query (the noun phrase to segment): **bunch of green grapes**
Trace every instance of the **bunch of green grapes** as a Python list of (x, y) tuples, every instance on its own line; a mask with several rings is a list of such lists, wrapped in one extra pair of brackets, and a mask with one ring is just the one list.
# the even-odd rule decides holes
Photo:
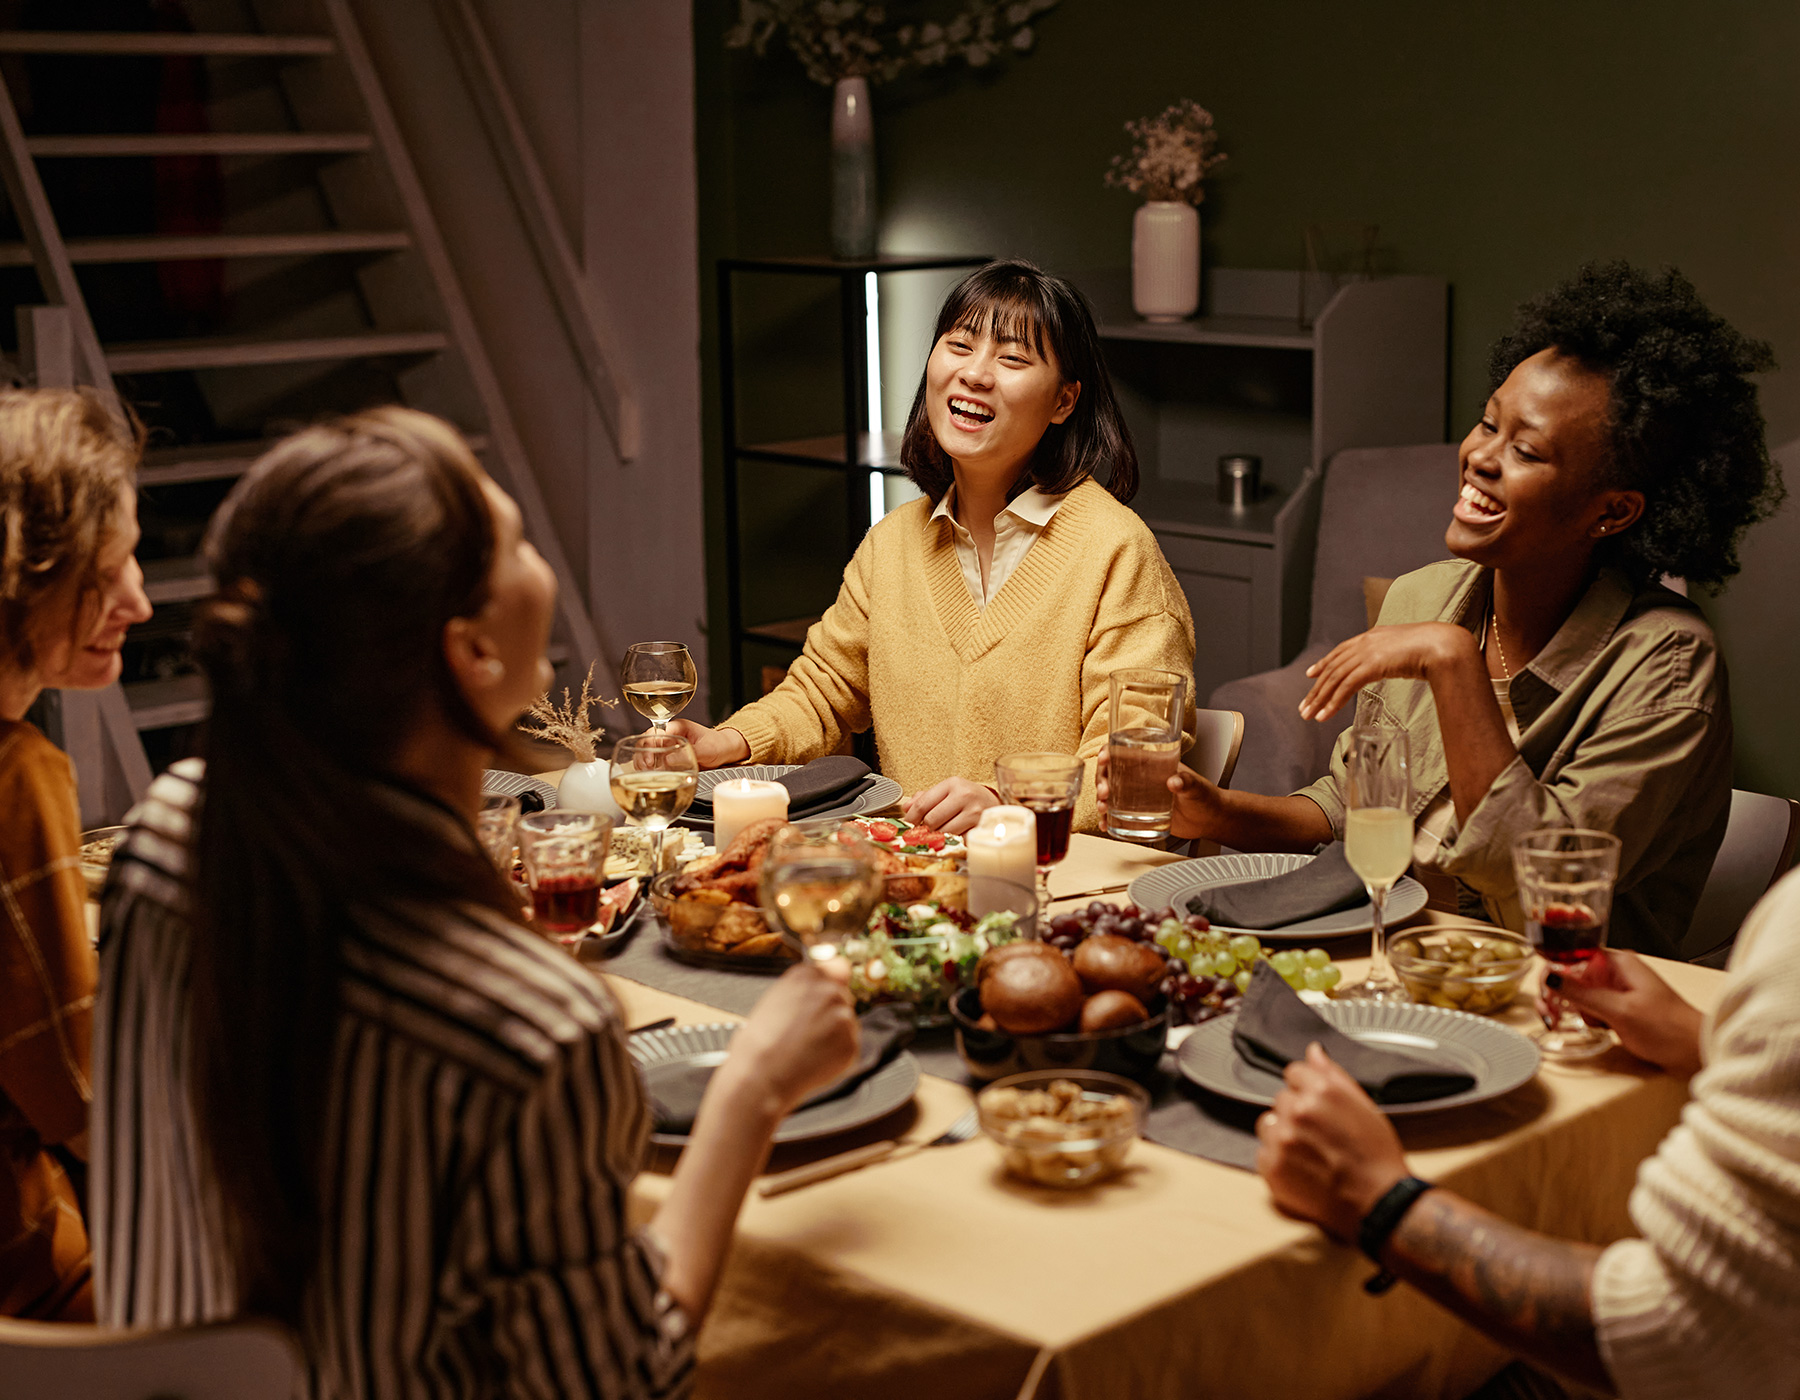
[(1228, 935), (1211, 929), (1198, 929), (1172, 917), (1160, 921), (1153, 938), (1171, 960), (1183, 963), (1191, 976), (1230, 982), (1240, 995), (1247, 989), (1252, 968), (1259, 958), (1266, 958), (1277, 973), (1294, 989), (1327, 992), (1340, 983), (1342, 975), (1323, 948), (1289, 949), (1267, 952), (1253, 934)]

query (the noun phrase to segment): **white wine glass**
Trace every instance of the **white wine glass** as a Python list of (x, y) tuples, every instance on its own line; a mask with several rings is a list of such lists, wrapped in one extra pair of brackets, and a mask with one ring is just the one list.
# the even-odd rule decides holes
[(654, 729), (643, 734), (624, 738), (615, 745), (610, 772), (610, 789), (615, 802), (640, 827), (653, 833), (652, 872), (663, 870), (663, 844), (668, 827), (689, 809), (697, 788), (699, 766), (692, 746), (680, 736)]
[(846, 940), (864, 934), (870, 917), (885, 893), (880, 857), (871, 844), (835, 820), (784, 825), (771, 838), (761, 871), (760, 888), (763, 911), (781, 927), (790, 943), (815, 961), (828, 961), (838, 956)]
[(1345, 855), (1351, 868), (1364, 883), (1373, 912), (1370, 972), (1365, 980), (1337, 993), (1342, 998), (1378, 1001), (1409, 1001), (1405, 988), (1394, 978), (1388, 961), (1384, 925), (1384, 911), (1388, 892), (1411, 864), (1413, 840), (1409, 746), (1405, 729), (1359, 725), (1351, 731), (1346, 767)]
[(623, 662), (621, 680), (626, 700), (659, 731), (691, 702), (697, 690), (697, 672), (687, 648), (682, 643), (666, 641), (632, 643)]

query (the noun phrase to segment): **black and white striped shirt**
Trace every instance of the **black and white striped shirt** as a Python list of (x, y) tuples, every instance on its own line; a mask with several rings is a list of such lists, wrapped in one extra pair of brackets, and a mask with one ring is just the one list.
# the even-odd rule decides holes
[[(633, 1397), (684, 1394), (691, 1386), (694, 1344), (684, 1316), (658, 1284), (662, 1260), (652, 1241), (626, 1227), (626, 1197), (649, 1131), (644, 1097), (610, 998), (590, 974), (539, 938), (486, 912), (431, 906), (398, 917), (361, 914), (346, 941), (336, 1059), (322, 1130), (324, 1240), (305, 1308), (304, 1342), (319, 1397)], [(186, 871), (202, 766), (190, 760), (160, 777), (136, 812), (105, 903), (95, 1037), (91, 1219), (99, 1318), (113, 1325), (169, 1325), (230, 1317), (236, 1310), (232, 1272), (203, 1173), (188, 1077)], [(433, 808), (430, 816), (469, 841), (460, 824)]]

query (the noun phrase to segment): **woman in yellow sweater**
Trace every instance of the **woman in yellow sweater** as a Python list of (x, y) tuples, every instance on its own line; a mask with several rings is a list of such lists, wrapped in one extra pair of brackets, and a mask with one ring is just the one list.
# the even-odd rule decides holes
[(902, 465), (925, 496), (890, 513), (869, 531), (852, 559), (836, 602), (809, 631), (803, 652), (778, 688), (710, 729), (680, 720), (670, 726), (694, 741), (703, 766), (802, 762), (839, 750), (851, 734), (873, 728), (883, 771), (910, 794), (905, 815), (948, 832), (966, 831), (997, 798), (989, 786), (996, 757), (1028, 749), (1081, 754), (1090, 767), (1074, 826), (1098, 830), (1092, 769), (1106, 739), (1108, 677), (1116, 668), (1149, 667), (1191, 674), (1195, 637), (1187, 603), (1149, 529), (1126, 505), (1137, 486), (1136, 456), (1103, 363), (1091, 314), (1077, 291), (1027, 262), (989, 263), (954, 288), (939, 311), (934, 344), (903, 436)]
[(88, 1241), (77, 1194), (62, 1161), (87, 1158), (91, 1013), (97, 968), (85, 917), (86, 891), (79, 864), (79, 813), (70, 760), (23, 717), (44, 688), (98, 689), (117, 680), (125, 630), (151, 613), (133, 553), (138, 538), (134, 477), (140, 446), (133, 431), (86, 391), (0, 391), (0, 700), (0, 884), (8, 894), (0, 910), (0, 1314), (77, 1322), (93, 1318)]

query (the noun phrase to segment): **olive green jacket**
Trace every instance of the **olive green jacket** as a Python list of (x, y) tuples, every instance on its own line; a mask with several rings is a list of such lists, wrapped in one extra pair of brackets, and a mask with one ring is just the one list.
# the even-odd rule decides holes
[[(1452, 827), (1433, 869), (1458, 878), (1466, 908), (1516, 930), (1523, 928), (1511, 860), (1511, 844), (1518, 835), (1547, 826), (1588, 827), (1614, 833), (1623, 842), (1609, 943), (1675, 957), (1726, 829), (1731, 793), (1732, 737), (1725, 668), (1711, 629), (1694, 603), (1659, 585), (1634, 591), (1624, 575), (1605, 569), (1541, 653), (1512, 678), (1510, 694), (1521, 733), (1518, 756), (1499, 776), (1459, 830)], [(1448, 788), (1444, 750), (1431, 691), (1425, 681), (1397, 679), (1375, 683), (1359, 693), (1355, 722), (1404, 727), (1410, 734), (1414, 816)], [(1383, 604), (1379, 625), (1448, 621), (1476, 631), (1488, 607), (1492, 575), (1471, 562), (1445, 560), (1397, 579)], [(1347, 733), (1336, 745), (1328, 775), (1299, 792), (1319, 805), (1341, 838)]]

